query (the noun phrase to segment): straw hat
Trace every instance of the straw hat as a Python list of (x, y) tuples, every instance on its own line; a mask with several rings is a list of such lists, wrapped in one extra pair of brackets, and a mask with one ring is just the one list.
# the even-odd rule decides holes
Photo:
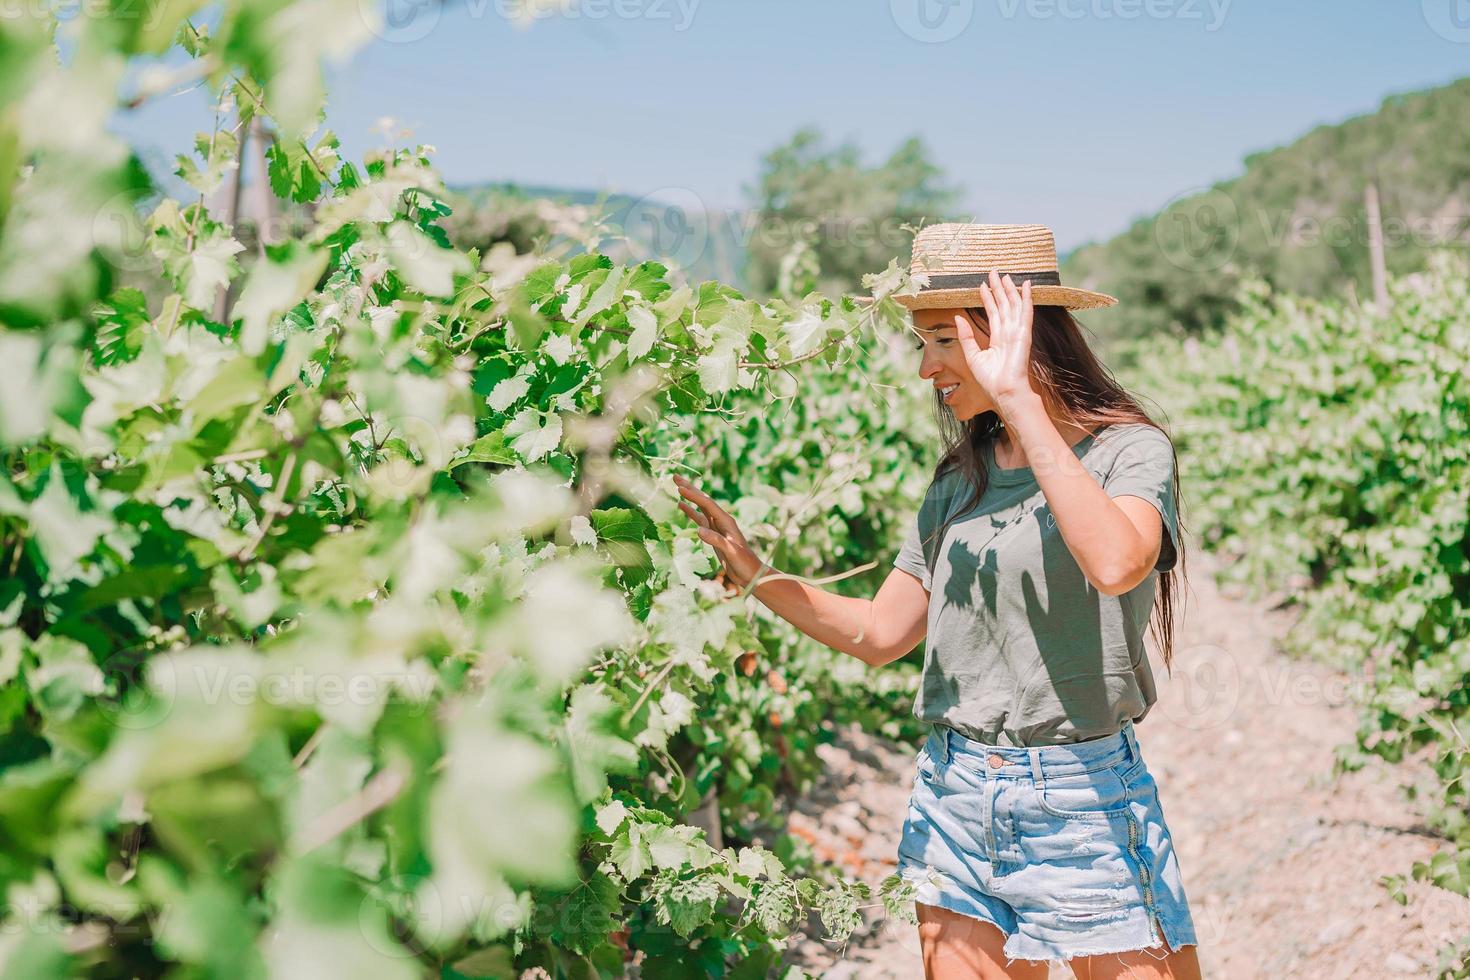
[[(1061, 285), (1052, 230), (1043, 225), (940, 223), (922, 228), (915, 238), (910, 275), (915, 277), (924, 272), (929, 278), (916, 295), (898, 295), (893, 298), (909, 310), (977, 306), (983, 305), (979, 286), (987, 282), (991, 269), (1002, 275), (1010, 274), (1017, 287), (1030, 280), (1034, 305), (1056, 305), (1071, 309), (1102, 308), (1118, 303), (1111, 295)], [(858, 298), (860, 302), (873, 302), (872, 296)]]

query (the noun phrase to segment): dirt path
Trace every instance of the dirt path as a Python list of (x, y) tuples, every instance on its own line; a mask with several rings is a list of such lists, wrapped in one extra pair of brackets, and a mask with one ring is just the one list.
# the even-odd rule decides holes
[[(1288, 660), (1274, 645), (1290, 620), (1225, 596), (1213, 583), (1214, 558), (1197, 550), (1190, 552), (1191, 588), (1178, 626), (1174, 677), (1159, 676), (1160, 699), (1138, 728), (1142, 749), (1158, 782), (1195, 919), (1206, 978), (1431, 977), (1438, 949), (1454, 936), (1470, 935), (1470, 901), (1426, 885), (1411, 885), (1406, 907), (1394, 903), (1376, 879), (1404, 872), (1446, 844), (1427, 833), (1397, 787), (1422, 773), (1422, 767), (1375, 764), (1332, 781), (1333, 747), (1351, 741), (1357, 717), (1348, 699), (1353, 679), (1317, 664)], [(892, 871), (918, 746), (895, 745), (854, 730), (823, 750), (829, 775), (790, 815), (790, 827), (865, 880), (876, 882)], [(875, 915), (844, 951), (809, 938), (793, 941), (790, 961), (826, 978), (922, 978), (915, 927)], [(1070, 971), (1057, 965), (1053, 977), (1071, 977)]]

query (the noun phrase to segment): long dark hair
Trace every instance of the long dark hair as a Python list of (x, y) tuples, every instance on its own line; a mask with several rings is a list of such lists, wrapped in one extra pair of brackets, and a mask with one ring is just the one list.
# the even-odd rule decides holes
[[(1030, 366), (1032, 376), (1045, 402), (1060, 406), (1069, 422), (1093, 432), (1101, 425), (1143, 423), (1167, 433), (1117, 381), (1109, 369), (1097, 358), (1084, 336), (1082, 326), (1065, 307), (1037, 305), (1034, 310)], [(947, 410), (936, 391), (935, 407), (944, 446), (934, 473), (935, 481), (950, 471), (958, 471), (971, 488), (970, 498), (963, 506), (951, 510), (949, 518), (938, 528), (936, 540), (942, 540), (950, 520), (977, 505), (989, 484), (987, 460), (1003, 424), (997, 412), (988, 411), (961, 423)], [(1157, 599), (1150, 629), (1167, 671), (1172, 669), (1175, 601), (1185, 576), (1185, 549), (1183, 540), (1173, 542), (1178, 557), (1174, 567), (1159, 575)], [(1173, 483), (1181, 539), (1186, 536), (1176, 452)], [(985, 310), (972, 307), (964, 311), (978, 327), (986, 324)]]

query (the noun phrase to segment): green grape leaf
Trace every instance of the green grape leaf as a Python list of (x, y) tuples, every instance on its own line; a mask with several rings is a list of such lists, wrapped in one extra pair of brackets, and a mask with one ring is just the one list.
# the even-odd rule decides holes
[(629, 821), (622, 833), (615, 838), (611, 847), (609, 857), (626, 881), (632, 882), (638, 879), (652, 867), (652, 859), (640, 824)]
[(674, 872), (664, 871), (656, 878), (653, 891), (656, 914), (659, 922), (670, 926), (682, 937), (689, 937), (696, 928), (710, 921), (719, 895), (719, 886), (713, 878), (706, 876), (697, 876), (691, 879), (681, 879)]
[(617, 710), (607, 692), (598, 685), (585, 684), (574, 689), (570, 697), (563, 732), (563, 742), (570, 759), (574, 788), (580, 801), (589, 802), (601, 796), (607, 786), (606, 773), (611, 772), (629, 773), (637, 770), (639, 757), (635, 747), (616, 733)]
[(318, 281), (328, 262), (328, 253), (295, 242), (289, 247), (268, 255), (267, 260), (256, 262), (234, 307), (234, 314), (242, 319), (240, 347), (247, 356), (258, 356), (265, 349), (271, 320), (296, 304)]

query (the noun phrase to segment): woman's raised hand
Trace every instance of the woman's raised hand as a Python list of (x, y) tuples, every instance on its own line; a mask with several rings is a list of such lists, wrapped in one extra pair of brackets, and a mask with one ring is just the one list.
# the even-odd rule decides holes
[(750, 548), (736, 521), (710, 497), (683, 476), (675, 475), (674, 480), (682, 496), (693, 502), (694, 506), (681, 499), (679, 506), (697, 525), (696, 530), (702, 540), (713, 547), (723, 564), (727, 579), (743, 589), (764, 564)]
[(992, 269), (989, 284), (979, 287), (989, 326), (989, 346), (982, 349), (970, 319), (962, 313), (956, 317), (956, 327), (967, 365), (975, 379), (997, 403), (1032, 391), (1029, 367), (1033, 317), (1034, 311), (1029, 280), (1018, 290), (1009, 275), (1002, 278)]

